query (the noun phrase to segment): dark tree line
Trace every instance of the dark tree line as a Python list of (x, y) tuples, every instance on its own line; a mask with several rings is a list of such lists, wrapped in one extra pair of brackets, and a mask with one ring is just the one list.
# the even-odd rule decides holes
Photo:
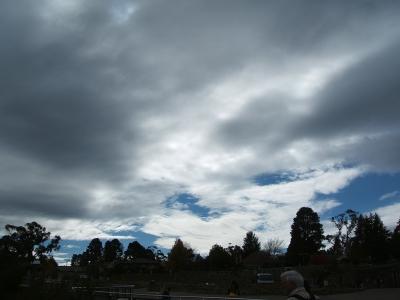
[(367, 215), (359, 215), (358, 217), (354, 235), (350, 241), (350, 247), (349, 258), (355, 262), (365, 262), (378, 263), (387, 261), (392, 256), (391, 241), (391, 234), (384, 225), (378, 214), (374, 213)]
[(239, 266), (244, 258), (253, 253), (261, 250), (260, 243), (256, 235), (251, 231), (246, 234), (243, 242), (243, 246), (236, 245), (225, 248), (217, 244), (212, 247), (208, 256), (204, 258), (196, 253), (191, 247), (180, 239), (176, 240), (167, 256), (159, 249), (155, 246), (151, 246), (146, 248), (137, 241), (130, 242), (125, 252), (121, 242), (117, 239), (105, 242), (104, 247), (100, 239), (96, 238), (90, 241), (84, 253), (72, 255), (71, 266), (91, 267), (112, 262), (139, 262), (144, 259), (149, 260), (163, 264), (167, 268), (175, 271), (191, 269), (202, 269), (206, 268), (213, 269), (218, 269), (233, 268)]
[(110, 241), (106, 241), (103, 248), (102, 240), (95, 238), (90, 241), (90, 242), (84, 252), (80, 254), (75, 254), (72, 256), (71, 263), (72, 266), (79, 266), (83, 267), (96, 265), (104, 263), (127, 262), (132, 262), (141, 259), (145, 259), (158, 262), (164, 262), (166, 258), (162, 251), (155, 246), (151, 246), (147, 248), (144, 247), (137, 241), (130, 242), (125, 252), (122, 244), (117, 238)]
[[(350, 209), (338, 215), (330, 218), (337, 231), (333, 234), (325, 236), (318, 214), (308, 207), (302, 207), (297, 212), (291, 227), (291, 239), (286, 254), (282, 248), (282, 241), (278, 239), (268, 241), (262, 250), (258, 237), (251, 231), (247, 232), (241, 245), (230, 245), (226, 247), (216, 244), (211, 247), (207, 256), (203, 257), (196, 253), (190, 246), (178, 238), (167, 255), (155, 246), (145, 248), (137, 241), (130, 242), (125, 251), (121, 242), (117, 239), (108, 240), (103, 244), (100, 239), (94, 238), (83, 252), (72, 256), (71, 265), (76, 266), (86, 267), (96, 273), (101, 266), (150, 261), (173, 271), (205, 269), (212, 270), (228, 270), (242, 268), (248, 258), (255, 257), (261, 253), (263, 257), (268, 257), (275, 261), (279, 260), (280, 266), (312, 263), (315, 256), (323, 256), (355, 263), (380, 263), (393, 259), (400, 260), (400, 218), (392, 233), (385, 227), (378, 214), (374, 213), (363, 215)], [(34, 221), (23, 226), (6, 225), (7, 234), (0, 239), (0, 281), (4, 286), (11, 287), (19, 283), (22, 277), (31, 266), (34, 261), (38, 262), (43, 266), (57, 266), (51, 255), (53, 251), (58, 250), (61, 238), (57, 236), (51, 238), (51, 233), (47, 229)]]
[(258, 237), (251, 231), (249, 231), (244, 238), (242, 246), (236, 245), (230, 245), (225, 248), (218, 244), (213, 245), (209, 251), (208, 255), (204, 258), (194, 252), (190, 245), (186, 244), (179, 239), (177, 239), (168, 256), (168, 267), (173, 270), (194, 269), (209, 269), (214, 270), (235, 269), (241, 266), (244, 259), (253, 253), (261, 251), (261, 246)]
[[(291, 233), (291, 241), (287, 250), (287, 255), (288, 263), (293, 264), (307, 264), (313, 255), (323, 254), (354, 263), (360, 263), (364, 262), (373, 263), (381, 263), (391, 259), (399, 259), (400, 243), (400, 220), (392, 233), (384, 225), (378, 214), (374, 213), (364, 215), (350, 209), (346, 210), (345, 212), (331, 218), (332, 223), (334, 224), (337, 230), (335, 234), (324, 236), (323, 229), (318, 216), (311, 208), (304, 207), (299, 209), (293, 221)], [(325, 251), (324, 241), (330, 243), (331, 247)]]
[(291, 227), (291, 239), (286, 254), (282, 247), (283, 241), (278, 239), (268, 240), (263, 249), (257, 236), (251, 231), (247, 232), (241, 245), (231, 245), (226, 248), (218, 244), (212, 246), (207, 256), (203, 257), (198, 254), (186, 243), (181, 240), (177, 239), (167, 256), (160, 250), (155, 247), (144, 248), (137, 240), (129, 244), (124, 253), (122, 245), (117, 239), (105, 243), (104, 250), (100, 239), (92, 239), (85, 252), (73, 256), (72, 265), (86, 266), (100, 262), (124, 261), (133, 262), (139, 259), (148, 259), (162, 263), (167, 268), (175, 271), (193, 269), (225, 270), (241, 268), (248, 257), (255, 253), (261, 253), (265, 257), (269, 257), (271, 265), (289, 265), (308, 264), (312, 262), (313, 257), (320, 256), (331, 257), (337, 259), (349, 260), (355, 263), (361, 262), (380, 263), (392, 258), (400, 260), (400, 221), (392, 233), (386, 228), (377, 214), (362, 215), (350, 209), (330, 219), (338, 232), (334, 234), (325, 236), (318, 214), (308, 207), (302, 207), (297, 212)]
[(6, 225), (5, 228), (8, 234), (4, 235), (0, 240), (0, 289), (13, 289), (21, 282), (22, 278), (31, 266), (34, 261), (38, 262), (44, 269), (56, 266), (56, 263), (51, 255), (52, 252), (59, 249), (60, 236), (56, 236), (51, 239), (51, 234), (46, 228), (35, 222), (31, 222), (24, 225), (25, 226)]

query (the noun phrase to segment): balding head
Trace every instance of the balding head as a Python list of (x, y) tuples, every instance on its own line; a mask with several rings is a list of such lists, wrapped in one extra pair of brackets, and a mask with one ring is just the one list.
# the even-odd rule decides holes
[(296, 271), (290, 270), (292, 271), (287, 271), (281, 274), (281, 280), (285, 285), (289, 285), (293, 287), (293, 289), (295, 288), (304, 287), (304, 279), (302, 275)]

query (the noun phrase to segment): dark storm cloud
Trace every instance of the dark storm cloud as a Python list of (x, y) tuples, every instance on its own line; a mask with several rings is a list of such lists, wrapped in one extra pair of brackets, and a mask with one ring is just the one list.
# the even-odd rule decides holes
[(400, 42), (397, 43), (362, 60), (353, 67), (338, 75), (317, 97), (317, 104), (312, 110), (309, 118), (300, 122), (302, 126), (296, 126), (296, 135), (300, 135), (327, 137), (357, 133), (371, 134), (383, 132), (400, 131), (400, 87), (399, 83), (400, 73), (400, 61), (398, 57), (400, 50)]
[(400, 128), (396, 131), (375, 136), (367, 137), (364, 138), (359, 142), (347, 147), (344, 157), (348, 158), (348, 161), (357, 163), (366, 164), (372, 167), (372, 171), (385, 172), (399, 172), (400, 168), (400, 161), (399, 157), (400, 145)]
[(270, 149), (276, 149), (280, 147), (282, 142), (285, 143), (287, 142), (285, 134), (287, 124), (294, 115), (290, 112), (287, 101), (289, 96), (283, 94), (276, 94), (254, 99), (242, 109), (239, 116), (230, 120), (223, 122), (215, 133), (218, 140), (229, 147), (231, 146), (236, 147), (245, 146), (250, 144), (254, 146), (268, 147)]
[[(224, 79), (248, 66), (262, 66), (271, 74), (288, 72), (307, 61), (332, 56), (386, 41), (398, 27), (398, 2), (381, 1), (367, 2), (254, 1), (250, 4), (244, 1), (66, 1), (71, 7), (56, 1), (1, 1), (0, 6), (0, 162), (8, 168), (0, 176), (2, 187), (10, 183), (9, 174), (25, 179), (0, 192), (3, 213), (19, 213), (71, 217), (94, 217), (89, 210), (92, 199), (88, 194), (95, 189), (98, 180), (117, 193), (116, 201), (105, 204), (106, 214), (98, 213), (100, 218), (110, 212), (124, 216), (140, 212), (135, 204), (149, 202), (149, 209), (143, 208), (146, 214), (157, 207), (165, 194), (173, 194), (176, 183), (130, 183), (136, 168), (157, 158), (147, 158), (146, 147), (170, 134), (171, 128), (164, 124), (159, 131), (146, 132), (145, 121), (172, 119), (190, 125), (192, 120), (186, 120), (185, 112), (202, 107), (202, 102), (209, 104), (206, 97), (194, 97), (208, 88), (217, 86)], [(289, 110), (286, 95), (269, 96), (268, 101), (261, 97), (248, 104), (236, 117), (220, 125), (209, 144), (220, 143), (227, 147), (244, 144), (261, 152), (268, 147), (275, 150), (298, 137), (314, 139), (339, 135), (348, 128), (356, 132), (369, 130), (370, 126), (384, 131), (391, 127), (397, 135), (398, 124), (395, 120), (395, 113), (398, 109), (395, 96), (397, 92), (393, 76), (397, 75), (398, 62), (391, 64), (389, 58), (395, 59), (396, 46), (384, 52), (380, 52), (353, 70), (347, 71), (318, 96), (321, 104), (313, 108), (313, 113), (322, 115), (305, 119)], [(33, 166), (27, 170), (10, 162), (4, 153)], [(63, 185), (67, 177), (80, 187), (73, 191)], [(379, 95), (391, 102), (385, 107), (377, 106)], [(157, 200), (149, 199), (147, 192), (156, 190)], [(362, 94), (358, 94), (364, 80), (369, 84)], [(135, 9), (131, 15), (126, 14), (131, 3)], [(371, 110), (378, 114), (367, 122)], [(345, 154), (351, 157), (358, 144)], [(43, 191), (42, 181), (51, 181)], [(360, 103), (359, 96), (367, 98), (366, 102)], [(375, 157), (375, 147), (368, 154)], [(391, 140), (390, 132), (385, 134), (386, 139)]]
[(0, 92), (1, 101), (0, 110), (0, 136), (2, 145), (10, 151), (20, 152), (24, 155), (41, 160), (43, 164), (51, 164), (54, 168), (77, 169), (82, 172), (95, 173), (101, 177), (111, 177), (123, 169), (124, 151), (124, 143), (129, 144), (135, 135), (127, 127), (128, 118), (134, 113), (126, 111), (126, 105), (118, 96), (114, 78), (102, 74), (107, 71), (107, 66), (101, 66), (97, 58), (84, 59), (83, 54), (85, 47), (76, 42), (81, 38), (74, 36), (58, 36), (47, 39), (38, 28), (41, 24), (34, 18), (21, 20), (19, 13), (27, 8), (21, 8), (12, 15), (8, 15), (14, 12), (2, 11), (13, 24), (2, 28), (3, 32), (8, 31), (9, 38), (2, 41), (5, 46), (1, 52), (0, 59), (2, 70)]
[[(118, 184), (127, 179), (128, 164), (135, 160), (134, 144), (139, 140), (137, 131), (129, 125), (141, 107), (141, 102), (131, 103), (121, 88), (121, 78), (113, 75), (117, 66), (113, 65), (114, 51), (97, 51), (108, 33), (100, 31), (108, 28), (110, 21), (107, 6), (87, 4), (83, 10), (64, 19), (60, 16), (49, 22), (43, 16), (49, 8), (30, 1), (22, 2), (9, 1), (0, 3), (0, 17), (3, 24), (0, 28), (1, 43), (0, 50), (0, 136), (2, 173), (0, 179), (3, 188), (0, 193), (1, 214), (5, 215), (59, 218), (71, 217), (82, 218), (89, 216), (92, 197), (87, 193), (97, 181)], [(20, 166), (18, 160), (25, 162), (26, 167)], [(71, 186), (70, 181), (76, 182)]]
[(299, 138), (315, 139), (322, 143), (335, 138), (356, 136), (357, 139), (344, 146), (341, 154), (351, 163), (355, 162), (369, 165), (378, 170), (400, 171), (400, 157), (396, 154), (400, 148), (400, 121), (399, 117), (400, 109), (400, 87), (398, 83), (400, 76), (400, 63), (397, 56), (400, 51), (400, 41), (362, 60), (353, 67), (338, 75), (320, 94), (316, 95), (317, 105), (311, 110), (311, 114), (306, 118), (294, 124), (292, 134), (287, 135)]
[[(340, 73), (320, 92), (314, 96), (307, 113), (299, 112), (291, 109), (295, 100), (286, 95), (272, 95), (262, 98), (255, 99), (246, 106), (237, 117), (223, 123), (217, 131), (219, 139), (230, 146), (244, 147), (250, 143), (260, 149), (260, 153), (268, 151), (282, 151), (297, 141), (308, 141), (313, 143), (323, 150), (315, 157), (322, 160), (330, 158), (341, 159), (346, 163), (353, 163), (371, 165), (375, 170), (386, 171), (400, 171), (400, 160), (397, 154), (400, 148), (400, 121), (399, 117), (400, 109), (400, 87), (398, 83), (400, 76), (400, 63), (397, 58), (400, 51), (400, 43), (396, 42), (377, 51), (358, 62), (353, 66)], [(327, 146), (331, 140), (353, 138), (353, 140), (344, 143), (340, 146)]]
[(83, 195), (73, 194), (70, 191), (64, 192), (57, 191), (53, 193), (50, 191), (12, 191), (0, 190), (0, 201), (2, 204), (2, 213), (6, 215), (17, 215), (26, 217), (33, 216), (46, 216), (51, 215), (51, 216), (59, 219), (66, 218), (78, 218), (87, 216), (89, 212), (88, 206), (86, 208), (86, 203), (81, 200)]

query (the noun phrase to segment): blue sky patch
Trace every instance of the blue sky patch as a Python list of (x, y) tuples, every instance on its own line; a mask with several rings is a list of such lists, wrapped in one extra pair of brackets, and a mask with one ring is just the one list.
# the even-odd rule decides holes
[[(379, 200), (382, 195), (387, 194), (400, 189), (400, 173), (392, 174), (385, 174), (369, 173), (354, 179), (349, 185), (338, 192), (329, 195), (329, 198), (334, 198), (343, 204), (330, 210), (320, 217), (329, 218), (343, 212), (349, 208), (357, 211), (361, 213), (370, 211), (380, 207), (389, 205), (398, 202), (398, 199), (394, 198), (387, 199), (387, 201), (381, 201)], [(325, 194), (323, 198), (327, 198)]]
[(251, 181), (260, 186), (275, 184), (279, 184), (279, 183), (291, 181), (293, 180), (292, 175), (294, 174), (290, 173), (263, 173), (265, 174), (261, 174), (254, 176)]
[(206, 207), (198, 205), (197, 202), (200, 199), (189, 193), (182, 193), (177, 195), (176, 195), (167, 199), (166, 204), (167, 208), (176, 208), (184, 210), (189, 210), (200, 217), (204, 218), (209, 216), (211, 211)]

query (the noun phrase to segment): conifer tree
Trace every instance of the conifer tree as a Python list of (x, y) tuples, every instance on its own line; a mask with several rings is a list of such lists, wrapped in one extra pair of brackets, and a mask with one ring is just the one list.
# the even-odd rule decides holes
[(298, 211), (291, 227), (291, 240), (287, 251), (287, 255), (290, 262), (294, 264), (303, 264), (307, 263), (311, 255), (318, 253), (320, 249), (324, 247), (322, 241), (324, 240), (323, 229), (318, 214), (308, 207), (302, 207)]
[(382, 262), (388, 259), (390, 253), (389, 244), (389, 240), (390, 234), (384, 225), (378, 214), (374, 213), (366, 216), (360, 215), (358, 219), (355, 235), (352, 241), (351, 255), (353, 260), (373, 262)]
[(251, 231), (248, 231), (243, 241), (243, 256), (245, 257), (255, 252), (260, 251), (261, 247), (261, 245), (257, 236)]

